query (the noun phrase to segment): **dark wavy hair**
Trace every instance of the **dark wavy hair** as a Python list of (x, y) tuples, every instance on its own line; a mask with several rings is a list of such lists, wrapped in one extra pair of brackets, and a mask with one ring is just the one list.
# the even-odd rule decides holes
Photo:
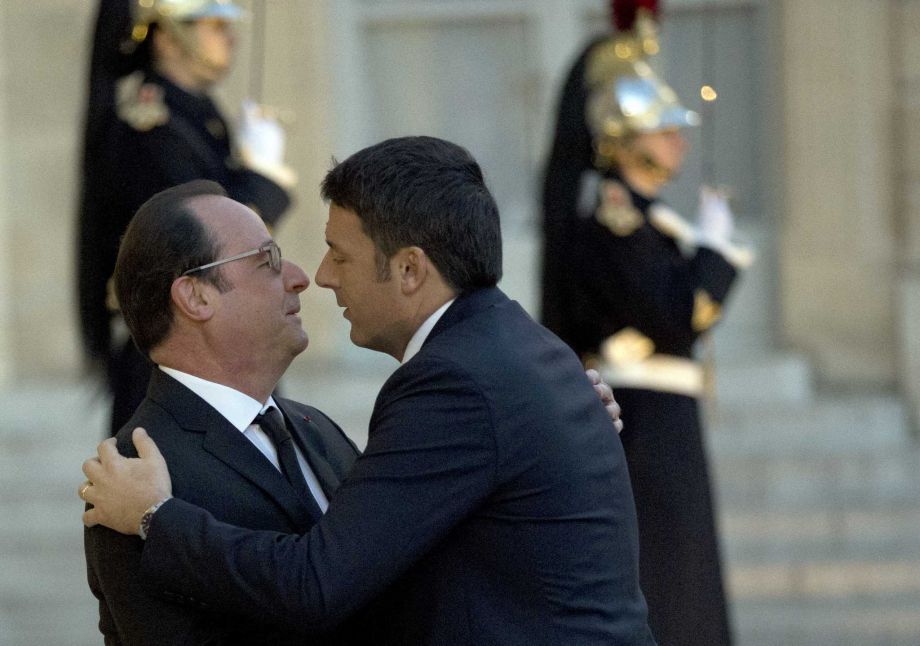
[(469, 152), (458, 145), (434, 137), (415, 136), (390, 139), (361, 150), (333, 167), (322, 182), (323, 199), (354, 212), (361, 219), (364, 231), (374, 242), (378, 252), (378, 275), (382, 281), (389, 277), (387, 261), (402, 247), (417, 246), (423, 249), (449, 285), (460, 293), (493, 286), (500, 280), (502, 272), (502, 251), (499, 215), (494, 199), (485, 184), (481, 169)]

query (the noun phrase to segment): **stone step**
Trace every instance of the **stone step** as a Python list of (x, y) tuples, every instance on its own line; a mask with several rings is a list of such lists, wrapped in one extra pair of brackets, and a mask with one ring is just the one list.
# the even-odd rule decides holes
[(814, 562), (830, 558), (846, 562), (883, 562), (900, 561), (910, 554), (920, 559), (920, 510), (915, 506), (908, 508), (889, 508), (870, 510), (841, 510), (818, 509), (805, 511), (769, 510), (744, 511), (723, 509), (719, 519), (720, 531), (727, 559), (735, 565), (764, 565)]
[(716, 454), (711, 461), (713, 479), (718, 499), (725, 509), (750, 510), (786, 510), (790, 511), (863, 509), (869, 510), (894, 506), (909, 507), (920, 505), (920, 452), (915, 446), (904, 446), (900, 451), (874, 455), (842, 456), (838, 455), (822, 456), (792, 455), (778, 456), (747, 456)]
[(735, 599), (732, 604), (735, 630), (739, 646), (917, 646), (920, 642), (920, 595), (906, 594), (879, 598), (866, 596), (836, 600), (802, 598), (752, 599)]
[[(813, 375), (809, 364), (802, 356), (793, 353), (777, 352), (762, 348), (756, 353), (738, 353), (729, 357), (717, 359), (712, 368), (715, 387), (715, 403), (726, 408), (768, 404), (783, 405), (799, 405), (811, 402), (813, 395)], [(704, 342), (700, 356), (705, 357), (706, 347)]]
[(731, 406), (721, 403), (706, 410), (709, 449), (717, 456), (840, 456), (873, 455), (902, 451), (911, 444), (906, 413), (902, 403), (894, 397), (885, 395), (823, 397), (794, 405), (751, 403), (745, 406)]
[(908, 596), (920, 599), (920, 559), (880, 560), (836, 560), (827, 558), (822, 560), (759, 564), (730, 564), (728, 581), (732, 599), (766, 601), (781, 599), (797, 603), (801, 601), (815, 600), (832, 601), (841, 605), (861, 599), (896, 599)]

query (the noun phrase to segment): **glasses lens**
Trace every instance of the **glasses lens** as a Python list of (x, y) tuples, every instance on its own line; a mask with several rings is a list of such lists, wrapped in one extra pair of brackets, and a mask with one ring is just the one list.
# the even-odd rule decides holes
[(271, 268), (276, 271), (280, 271), (281, 267), (281, 260), (282, 260), (280, 247), (276, 244), (272, 243), (269, 249), (269, 260)]

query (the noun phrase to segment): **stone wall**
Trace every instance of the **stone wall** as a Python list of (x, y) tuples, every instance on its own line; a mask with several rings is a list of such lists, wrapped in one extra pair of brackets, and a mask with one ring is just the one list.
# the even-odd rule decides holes
[[(770, 132), (782, 147), (779, 176), (765, 178), (768, 194), (781, 196), (777, 232), (778, 297), (775, 337), (810, 356), (821, 379), (829, 384), (901, 387), (920, 411), (920, 38), (920, 0), (783, 0), (776, 5), (777, 100), (761, 108), (779, 116)], [(38, 0), (0, 3), (0, 289), (0, 379), (75, 377), (80, 365), (73, 292), (75, 184), (90, 32), (96, 3), (83, 0)], [(277, 234), (286, 257), (300, 262), (311, 276), (324, 250), (325, 209), (316, 189), (335, 147), (336, 118), (344, 108), (332, 105), (337, 85), (330, 56), (342, 56), (338, 32), (329, 30), (331, 1), (274, 0), (268, 6), (264, 99), (287, 115), (289, 159), (300, 175), (295, 209)], [(303, 297), (303, 318), (311, 336), (311, 348), (293, 369), (332, 358), (329, 349), (341, 349), (341, 321), (331, 293), (313, 286)], [(252, 22), (243, 26), (237, 69), (219, 93), (229, 114), (248, 90)]]
[(897, 167), (892, 153), (895, 94), (891, 33), (896, 4), (888, 1), (842, 0), (783, 1), (782, 7), (782, 40), (783, 126), (782, 184), (786, 193), (781, 218), (779, 262), (781, 275), (782, 336), (788, 344), (810, 356), (821, 379), (831, 385), (890, 387), (896, 382), (897, 333), (895, 275), (898, 261), (894, 211)]
[[(77, 173), (90, 41), (97, 2), (84, 0), (38, 0), (0, 4), (0, 188), (0, 367), (0, 379), (68, 379), (79, 374), (81, 365), (74, 292), (74, 239), (77, 192)], [(286, 257), (299, 261), (312, 276), (324, 248), (325, 207), (318, 197), (318, 184), (329, 164), (331, 146), (329, 93), (326, 54), (326, 3), (279, 0), (268, 4), (265, 60), (264, 101), (280, 108), (287, 122), (289, 160), (300, 176), (295, 207), (277, 235)], [(333, 316), (334, 298), (313, 287), (304, 298), (303, 318), (314, 342), (310, 355), (319, 355)], [(247, 94), (252, 23), (242, 24), (237, 67), (218, 92), (229, 114), (234, 114), (241, 98)]]
[(3, 162), (3, 204), (0, 226), (5, 232), (1, 254), (4, 265), (4, 291), (8, 326), (3, 339), (10, 372), (16, 378), (72, 372), (77, 363), (73, 292), (74, 171), (77, 157), (77, 132), (81, 111), (84, 61), (88, 56), (73, 54), (86, 52), (86, 36), (92, 5), (81, 0), (63, 0), (59, 2), (5, 2), (0, 5), (0, 20), (5, 34), (0, 44), (0, 59), (3, 69), (2, 88), (5, 104), (2, 114)]
[(896, 125), (894, 143), (897, 229), (899, 238), (898, 292), (899, 296), (898, 321), (899, 373), (901, 388), (912, 410), (915, 428), (920, 428), (920, 37), (920, 0), (902, 0), (896, 4), (892, 24), (894, 50), (894, 66), (897, 100), (894, 113)]

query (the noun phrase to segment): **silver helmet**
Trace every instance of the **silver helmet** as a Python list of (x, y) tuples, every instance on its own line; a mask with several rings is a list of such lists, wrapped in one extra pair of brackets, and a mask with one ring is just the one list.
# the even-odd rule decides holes
[(245, 14), (244, 10), (237, 5), (231, 0), (134, 0), (132, 6), (133, 25), (131, 35), (133, 41), (140, 44), (147, 36), (150, 25), (155, 23), (168, 28), (178, 26), (182, 23), (203, 18), (218, 18), (230, 21), (239, 21)]
[(590, 53), (587, 63), (585, 80), (588, 91), (586, 103), (586, 118), (596, 150), (601, 157), (609, 157), (610, 147), (627, 135), (700, 125), (699, 114), (683, 106), (674, 90), (655, 74), (647, 60), (659, 51), (657, 32), (651, 16), (640, 10), (633, 29), (619, 33), (598, 43)]

